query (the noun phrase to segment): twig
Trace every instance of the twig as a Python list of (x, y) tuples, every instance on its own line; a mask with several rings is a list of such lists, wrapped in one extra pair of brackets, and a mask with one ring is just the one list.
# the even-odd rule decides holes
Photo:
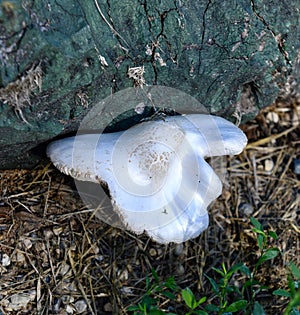
[[(124, 42), (129, 48), (129, 45), (125, 39), (121, 36), (109, 22), (106, 18), (101, 9), (97, 1), (98, 0), (94, 0), (94, 2), (96, 6), (97, 10), (104, 21), (109, 27), (115, 36), (119, 37), (120, 39), (124, 41)], [(121, 47), (128, 51), (128, 49), (125, 49), (122, 45)]]
[(272, 135), (268, 137), (264, 138), (254, 142), (247, 145), (246, 149), (253, 148), (254, 148), (261, 145), (268, 143), (272, 140), (277, 140), (275, 139), (281, 138), (281, 137), (286, 135), (297, 128), (299, 128), (298, 124), (297, 126), (294, 126), (276, 135)]

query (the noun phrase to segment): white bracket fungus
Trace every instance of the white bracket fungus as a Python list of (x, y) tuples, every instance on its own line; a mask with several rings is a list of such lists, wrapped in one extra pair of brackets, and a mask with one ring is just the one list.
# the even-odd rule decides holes
[(241, 130), (229, 121), (219, 117), (201, 114), (166, 117), (164, 120), (146, 121), (134, 126), (125, 131), (105, 134), (86, 134), (55, 141), (48, 146), (47, 153), (56, 167), (64, 173), (71, 176), (80, 181), (87, 181), (104, 184), (108, 187), (114, 211), (118, 213), (128, 229), (138, 234), (145, 232), (154, 240), (161, 243), (175, 242), (180, 243), (197, 236), (208, 227), (209, 222), (207, 208), (211, 202), (221, 194), (222, 184), (219, 178), (204, 158), (208, 157), (239, 154), (247, 144), (247, 138)]

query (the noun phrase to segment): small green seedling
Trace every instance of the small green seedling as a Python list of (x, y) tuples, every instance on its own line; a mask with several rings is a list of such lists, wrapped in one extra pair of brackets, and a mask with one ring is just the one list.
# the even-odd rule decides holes
[[(263, 226), (255, 218), (251, 217), (252, 229), (256, 236), (259, 253), (258, 257), (254, 266), (250, 267), (243, 263), (237, 263), (228, 269), (224, 263), (221, 264), (221, 268), (211, 268), (217, 273), (219, 280), (205, 275), (211, 285), (214, 297), (209, 304), (206, 297), (197, 298), (193, 291), (188, 287), (181, 290), (176, 283), (173, 276), (164, 281), (159, 278), (155, 270), (152, 270), (152, 279), (146, 276), (146, 292), (137, 305), (131, 306), (127, 309), (133, 312), (133, 315), (177, 315), (169, 310), (180, 309), (180, 314), (191, 315), (230, 315), (236, 313), (250, 315), (265, 315), (266, 313), (263, 307), (258, 300), (258, 293), (269, 288), (258, 281), (258, 272), (262, 264), (277, 257), (280, 252), (278, 248), (271, 246), (271, 241), (277, 240), (277, 234), (272, 231), (264, 231)], [(289, 302), (283, 315), (300, 315), (299, 307), (300, 305), (300, 271), (292, 262), (290, 265), (290, 275), (288, 281), (289, 290), (278, 289), (272, 293), (276, 295), (287, 297)], [(232, 280), (235, 275), (243, 275), (244, 281), (237, 285)], [(180, 300), (176, 298), (181, 296), (183, 301), (182, 305), (178, 305)], [(166, 307), (171, 304), (176, 307)]]
[(289, 266), (290, 268), (290, 274), (288, 277), (288, 286), (289, 290), (279, 289), (274, 291), (273, 294), (276, 295), (286, 297), (290, 300), (285, 310), (283, 315), (300, 315), (300, 270), (295, 264), (291, 262)]
[(208, 313), (203, 310), (197, 310), (198, 307), (206, 301), (206, 297), (204, 297), (197, 301), (195, 296), (193, 292), (189, 289), (191, 288), (186, 288), (181, 291), (181, 293), (182, 297), (186, 305), (189, 309), (189, 311), (185, 314), (188, 315), (196, 314), (201, 315), (208, 315)]

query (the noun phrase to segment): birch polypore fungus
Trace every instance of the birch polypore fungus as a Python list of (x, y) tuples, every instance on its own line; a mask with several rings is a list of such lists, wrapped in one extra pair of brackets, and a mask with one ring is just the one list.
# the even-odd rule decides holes
[(219, 117), (201, 114), (167, 117), (163, 120), (145, 121), (125, 131), (106, 134), (86, 134), (55, 141), (48, 146), (47, 153), (56, 167), (64, 173), (71, 176), (80, 181), (89, 181), (102, 184), (108, 188), (113, 208), (118, 214), (128, 229), (138, 234), (145, 232), (154, 240), (161, 243), (175, 242), (179, 243), (197, 236), (208, 227), (209, 220), (207, 208), (211, 202), (221, 194), (222, 184), (219, 178), (204, 158), (207, 157), (240, 154), (247, 142), (247, 138), (241, 130), (229, 121)]

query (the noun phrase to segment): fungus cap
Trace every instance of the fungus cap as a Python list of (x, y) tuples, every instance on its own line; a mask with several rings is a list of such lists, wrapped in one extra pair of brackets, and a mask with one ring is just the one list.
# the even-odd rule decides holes
[(175, 242), (180, 243), (197, 236), (209, 226), (207, 206), (222, 193), (222, 183), (209, 164), (205, 161), (204, 157), (239, 154), (246, 145), (247, 139), (243, 132), (231, 122), (216, 116), (200, 114), (191, 115), (167, 117), (163, 120), (147, 121), (134, 126), (125, 131), (106, 134), (86, 134), (55, 141), (48, 146), (47, 153), (54, 164), (59, 170), (81, 181), (87, 181), (103, 184), (108, 187), (113, 208), (118, 214), (128, 229), (138, 234), (145, 232), (154, 240), (161, 243)]

